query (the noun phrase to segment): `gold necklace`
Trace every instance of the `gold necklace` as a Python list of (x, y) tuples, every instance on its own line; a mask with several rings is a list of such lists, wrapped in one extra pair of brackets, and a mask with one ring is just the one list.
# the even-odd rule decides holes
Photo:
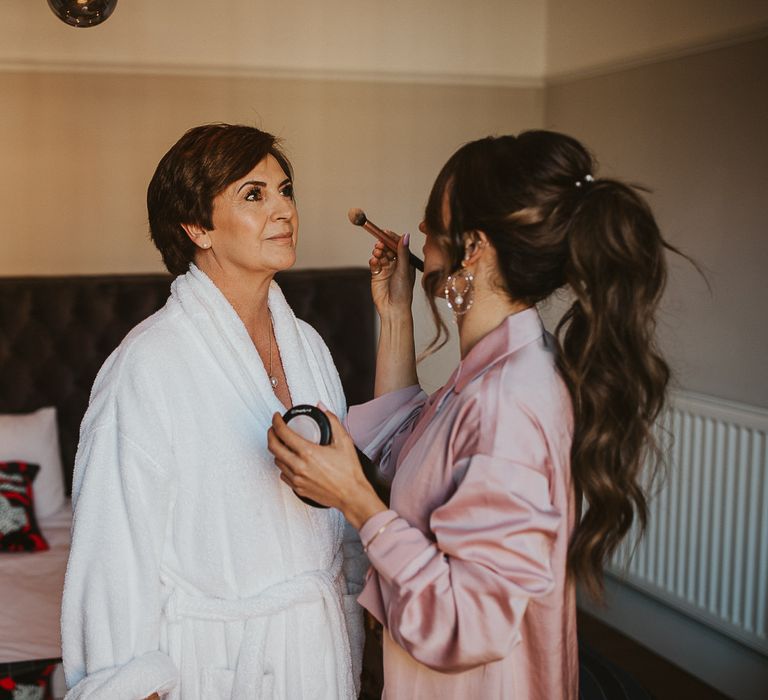
[(268, 375), (271, 386), (275, 389), (278, 385), (278, 380), (273, 371), (272, 341), (273, 333), (273, 326), (272, 319), (270, 311), (269, 336), (269, 370)]

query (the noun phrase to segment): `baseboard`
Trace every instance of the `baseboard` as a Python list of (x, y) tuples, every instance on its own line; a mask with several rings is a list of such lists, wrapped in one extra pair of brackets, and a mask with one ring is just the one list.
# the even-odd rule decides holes
[(583, 595), (579, 595), (579, 607), (589, 614), (653, 651), (723, 693), (737, 700), (764, 700), (768, 695), (768, 658), (638, 591), (608, 576), (606, 582), (606, 606), (597, 605)]

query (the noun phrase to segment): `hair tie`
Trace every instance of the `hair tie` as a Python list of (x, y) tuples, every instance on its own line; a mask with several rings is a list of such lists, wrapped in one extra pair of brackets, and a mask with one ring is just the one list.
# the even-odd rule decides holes
[(594, 177), (590, 174), (586, 174), (583, 179), (584, 180), (578, 180), (574, 183), (576, 188), (581, 188), (584, 183), (590, 183), (594, 182)]

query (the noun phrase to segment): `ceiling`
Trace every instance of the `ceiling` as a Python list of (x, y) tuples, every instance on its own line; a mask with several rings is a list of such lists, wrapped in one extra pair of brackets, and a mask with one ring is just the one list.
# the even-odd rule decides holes
[(768, 32), (768, 3), (763, 0), (561, 0), (410, 0), (344, 0), (264, 2), (260, 0), (158, 2), (154, 0), (121, 0), (111, 18), (101, 26), (76, 30), (55, 19), (44, 0), (4, 0), (0, 47), (0, 70), (113, 70), (124, 72), (239, 73), (284, 76), (517, 85), (536, 85), (550, 79), (673, 54)]

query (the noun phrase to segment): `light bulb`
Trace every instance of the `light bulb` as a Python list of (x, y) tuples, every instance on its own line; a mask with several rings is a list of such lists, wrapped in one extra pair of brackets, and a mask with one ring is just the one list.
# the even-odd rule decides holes
[(111, 15), (115, 8), (118, 0), (48, 0), (49, 6), (56, 16), (70, 26), (82, 28), (94, 26), (103, 22)]

